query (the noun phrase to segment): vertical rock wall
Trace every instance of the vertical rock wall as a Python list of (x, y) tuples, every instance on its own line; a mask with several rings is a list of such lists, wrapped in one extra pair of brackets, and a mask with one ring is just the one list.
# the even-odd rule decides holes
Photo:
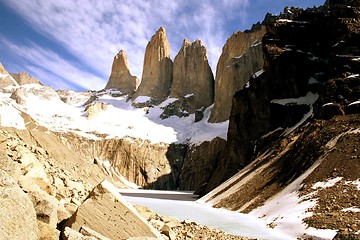
[(172, 77), (173, 63), (170, 57), (170, 46), (166, 36), (165, 28), (161, 27), (151, 39), (146, 48), (143, 68), (142, 79), (139, 87), (133, 97), (133, 100), (140, 96), (146, 96), (151, 97), (154, 103), (159, 103), (166, 99), (169, 95), (170, 88), (172, 81)]

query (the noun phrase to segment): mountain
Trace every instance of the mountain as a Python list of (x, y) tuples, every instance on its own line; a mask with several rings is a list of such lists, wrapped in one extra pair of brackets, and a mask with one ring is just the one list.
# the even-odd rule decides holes
[(105, 89), (113, 89), (121, 91), (123, 94), (127, 94), (131, 96), (139, 86), (139, 81), (136, 77), (131, 75), (130, 72), (128, 64), (127, 59), (126, 53), (122, 50), (120, 50), (118, 54), (114, 57), (111, 73), (109, 80), (106, 86), (105, 85)]
[(150, 41), (146, 47), (144, 59), (143, 71), (140, 85), (132, 99), (136, 100), (137, 97), (142, 96), (150, 97), (154, 102), (159, 103), (163, 101), (168, 97), (172, 80), (173, 63), (170, 57), (170, 46), (166, 36), (166, 32), (165, 28), (161, 27), (155, 34)]
[(256, 24), (250, 31), (240, 32), (240, 31), (233, 34), (227, 41), (222, 50), (222, 53), (219, 59), (217, 66), (215, 84), (215, 101), (212, 113), (209, 121), (214, 123), (217, 122), (223, 122), (228, 120), (230, 115), (232, 99), (235, 93), (243, 88), (249, 80), (250, 76), (263, 69), (263, 56), (261, 39), (265, 33), (265, 27), (260, 24)]
[[(169, 97), (179, 99), (172, 104), (176, 105), (172, 109), (181, 110), (176, 115), (183, 115), (195, 113), (199, 109), (203, 108), (203, 110), (213, 104), (214, 94), (214, 77), (207, 58), (207, 51), (201, 40), (197, 40), (192, 43), (189, 40), (185, 39), (179, 52), (174, 59), (173, 72), (173, 80)], [(162, 113), (165, 115), (172, 115), (171, 112), (167, 114), (168, 108)]]
[[(359, 182), (360, 84), (359, 47), (360, 7), (357, 1), (343, 1), (329, 0), (323, 7), (304, 10), (286, 7), (279, 16), (267, 14), (262, 24), (257, 24), (249, 31), (234, 33), (225, 44), (217, 68), (215, 80), (208, 63), (205, 46), (198, 40), (192, 42), (185, 40), (173, 63), (170, 58), (170, 48), (164, 28), (160, 28), (151, 39), (146, 49), (142, 82), (136, 90), (136, 79), (130, 74), (125, 53), (121, 50), (115, 57), (109, 81), (104, 90), (81, 92), (63, 90), (57, 91), (32, 80), (16, 80), (1, 65), (0, 118), (0, 185), (2, 232), (9, 238), (24, 237), (32, 238), (73, 239), (91, 235), (101, 239), (111, 238), (115, 236), (161, 238), (164, 234), (169, 238), (184, 237), (182, 230), (194, 225), (186, 221), (178, 223), (140, 208), (135, 208), (123, 200), (116, 187), (195, 191), (203, 197), (197, 202), (256, 216), (270, 226), (292, 238), (335, 239), (357, 239), (359, 230)], [(236, 239), (231, 236), (216, 233), (219, 239)], [(213, 231), (202, 229), (206, 237), (213, 236)], [(23, 216), (22, 221), (14, 220), (13, 216)]]
[(30, 84), (34, 83), (35, 84), (41, 84), (41, 83), (38, 79), (34, 78), (31, 76), (26, 72), (21, 72), (23, 73), (18, 73), (16, 74), (12, 73), (10, 74), (15, 80), (19, 85)]
[[(360, 176), (358, 169), (359, 165), (357, 153), (359, 132), (359, 112), (360, 84), (358, 59), (359, 53), (359, 7), (356, 2), (329, 1), (327, 5), (319, 9), (306, 9), (286, 8), (281, 16), (267, 16), (264, 23), (268, 29), (262, 40), (264, 55), (264, 70), (251, 78), (248, 86), (234, 95), (228, 133), (227, 143), (223, 151), (227, 153), (217, 159), (217, 167), (208, 182), (208, 190), (213, 190), (201, 200), (215, 206), (252, 214), (264, 218), (267, 223), (288, 233), (304, 237), (320, 237), (324, 233), (320, 229), (333, 229), (333, 236), (340, 228), (339, 239), (351, 239), (346, 233), (359, 231), (359, 225), (356, 224), (359, 214), (346, 210), (358, 206), (359, 202), (356, 198), (358, 191), (357, 182)], [(288, 228), (288, 222), (300, 222), (297, 231)], [(227, 180), (215, 189), (213, 187)], [(314, 214), (306, 214), (307, 210)], [(289, 214), (291, 208), (293, 213)]]
[(0, 62), (0, 87), (3, 88), (9, 86), (14, 86), (19, 84), (15, 81), (15, 80), (6, 70)]

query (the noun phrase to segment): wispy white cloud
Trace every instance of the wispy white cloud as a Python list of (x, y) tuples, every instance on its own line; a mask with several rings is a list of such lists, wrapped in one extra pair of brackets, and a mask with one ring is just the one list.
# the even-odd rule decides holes
[(0, 38), (0, 43), (19, 57), (23, 59), (27, 63), (24, 70), (34, 73), (44, 84), (57, 88), (70, 89), (76, 87), (83, 89), (102, 89), (106, 83), (102, 78), (82, 70), (78, 65), (68, 60), (66, 60), (53, 51), (46, 49), (34, 44), (24, 45), (17, 45), (4, 38)]
[[(155, 0), (151, 1), (143, 0), (60, 0), (29, 0), (25, 1), (9, 0), (5, 2), (23, 17), (42, 34), (58, 42), (61, 46), (100, 76), (109, 76), (113, 57), (121, 48), (127, 52), (131, 72), (141, 78), (144, 53), (147, 42), (160, 26), (165, 26), (172, 50), (172, 58), (180, 48), (183, 38), (188, 38), (192, 40), (201, 39), (207, 47), (210, 62), (214, 71), (223, 45), (230, 35), (227, 31), (227, 22), (240, 17), (246, 19), (246, 11), (249, 5), (249, 0), (194, 0), (172, 1)], [(34, 45), (24, 50), (31, 52), (34, 57), (27, 60), (40, 60), (55, 71), (62, 70), (64, 74), (70, 74), (67, 78), (71, 81), (78, 79), (80, 85), (95, 89), (107, 79), (98, 79), (98, 77), (92, 77), (91, 84), (84, 84), (80, 82), (89, 80), (79, 79), (87, 75), (86, 71), (75, 65), (66, 61), (58, 55), (56, 60), (50, 51)], [(46, 57), (50, 57), (50, 63), (46, 63)], [(64, 70), (65, 67), (72, 70), (68, 71)], [(59, 63), (64, 66), (56, 67)]]

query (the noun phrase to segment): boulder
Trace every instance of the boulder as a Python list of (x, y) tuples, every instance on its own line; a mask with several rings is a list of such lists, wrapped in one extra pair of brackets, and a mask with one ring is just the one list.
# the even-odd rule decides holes
[(112, 239), (126, 239), (132, 237), (158, 237), (159, 233), (140, 216), (133, 206), (126, 202), (122, 196), (118, 192), (116, 188), (109, 182), (105, 180), (95, 187), (84, 202), (79, 207), (75, 213), (65, 224), (65, 226), (70, 227), (76, 231), (80, 231), (83, 226), (85, 226), (105, 237)]
[(52, 226), (43, 222), (38, 220), (38, 225), (40, 233), (40, 236), (39, 240), (58, 240), (60, 236), (60, 231), (55, 228)]
[(20, 87), (20, 88), (15, 89), (11, 95), (10, 98), (16, 101), (17, 104), (23, 105), (27, 102), (26, 101), (25, 99), (28, 95), (26, 91), (26, 89)]
[(223, 122), (229, 119), (230, 113), (231, 111), (232, 99), (235, 93), (243, 88), (253, 74), (262, 69), (264, 64), (261, 40), (265, 33), (265, 27), (260, 25), (255, 25), (252, 30), (243, 32), (240, 31), (233, 34), (227, 41), (222, 50), (222, 53), (219, 59), (217, 66), (215, 84), (215, 93), (214, 106), (208, 122)]
[(120, 50), (120, 51), (114, 58), (110, 77), (105, 89), (115, 89), (120, 91), (124, 94), (128, 94), (132, 95), (138, 87), (139, 85), (139, 79), (136, 77), (131, 75), (130, 72), (127, 59), (126, 53), (122, 50)]
[(92, 236), (85, 236), (79, 232), (76, 231), (68, 227), (65, 227), (63, 234), (63, 239), (66, 240), (99, 240), (96, 237)]
[(146, 96), (151, 97), (154, 103), (159, 103), (166, 99), (169, 95), (170, 88), (172, 81), (173, 62), (170, 58), (170, 46), (166, 36), (166, 32), (165, 28), (161, 27), (151, 39), (146, 48), (145, 53), (143, 69), (142, 78), (140, 85), (133, 97), (132, 100), (136, 100), (137, 97), (142, 96)]
[(94, 102), (86, 106), (85, 111), (88, 113), (86, 117), (89, 120), (97, 116), (101, 111), (105, 111), (107, 109), (108, 105), (106, 103), (98, 102)]
[(36, 217), (36, 213), (32, 203), (28, 196), (24, 193), (14, 180), (4, 171), (0, 170), (0, 219), (1, 223), (0, 228), (0, 239), (32, 239), (36, 240), (39, 239), (39, 231), (37, 222)]

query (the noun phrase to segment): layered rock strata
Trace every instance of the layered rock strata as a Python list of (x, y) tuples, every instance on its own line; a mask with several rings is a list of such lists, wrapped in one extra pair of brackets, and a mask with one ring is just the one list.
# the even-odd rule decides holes
[(139, 85), (139, 81), (137, 77), (131, 75), (128, 64), (128, 62), (126, 54), (123, 50), (120, 50), (120, 51), (114, 58), (110, 77), (105, 89), (115, 89), (120, 91), (124, 94), (128, 94), (132, 95), (138, 87)]
[(84, 202), (79, 207), (73, 215), (64, 225), (80, 232), (82, 228), (84, 229), (91, 229), (90, 232), (94, 231), (100, 235), (110, 239), (127, 239), (131, 237), (155, 238), (161, 235), (144, 219), (143, 219), (132, 205), (126, 202), (124, 198), (119, 194), (117, 189), (108, 181), (103, 181), (94, 188)]
[(134, 95), (132, 99), (136, 100), (137, 97), (142, 96), (146, 96), (151, 97), (153, 102), (156, 103), (162, 102), (164, 100), (169, 96), (170, 87), (172, 82), (172, 77), (173, 63), (170, 57), (170, 46), (166, 36), (165, 28), (161, 27), (155, 34), (147, 45), (145, 52), (144, 62), (141, 82), (139, 87)]
[(230, 115), (232, 100), (235, 93), (243, 88), (253, 74), (263, 68), (263, 57), (261, 40), (265, 32), (265, 27), (259, 24), (253, 26), (252, 30), (243, 32), (236, 32), (228, 39), (222, 50), (222, 53), (219, 59), (217, 66), (215, 82), (215, 94), (214, 107), (210, 117), (209, 122), (222, 122), (228, 120)]

